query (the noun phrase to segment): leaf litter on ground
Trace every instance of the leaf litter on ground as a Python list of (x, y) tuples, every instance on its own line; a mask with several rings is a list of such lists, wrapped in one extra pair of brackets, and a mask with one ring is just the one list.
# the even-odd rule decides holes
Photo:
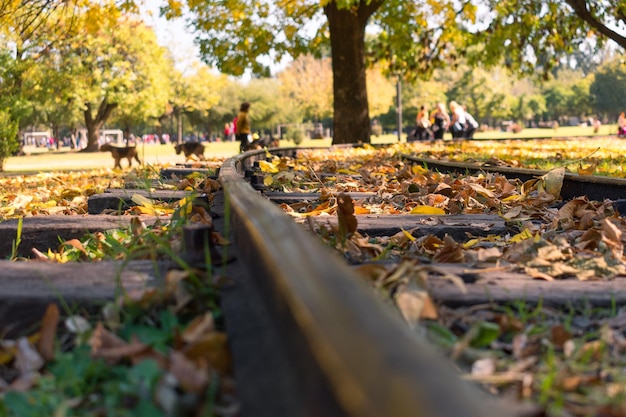
[[(37, 331), (12, 339), (0, 338), (0, 416), (137, 415), (164, 416), (212, 415), (234, 416), (239, 413), (228, 342), (219, 308), (219, 280), (210, 269), (206, 271), (180, 266), (166, 272), (164, 288), (150, 288), (122, 294), (115, 300), (104, 305), (99, 313), (65, 305), (62, 299), (48, 306)], [(212, 192), (219, 189), (219, 183), (205, 176), (192, 175), (165, 183), (154, 176), (159, 170), (149, 166), (142, 171), (134, 170), (128, 172), (104, 170), (0, 178), (3, 191), (0, 206), (0, 216), (4, 218), (56, 214), (74, 215), (86, 213), (86, 197), (110, 187), (121, 188), (130, 183), (147, 185), (152, 188), (186, 189), (191, 192)], [(134, 196), (141, 209), (129, 209), (125, 214), (133, 217), (130, 226), (63, 242), (58, 251), (38, 252), (32, 261), (43, 260), (55, 262), (97, 261), (103, 259), (157, 259), (175, 255), (180, 245), (182, 226), (189, 222), (210, 223), (212, 219), (203, 207), (193, 205), (191, 197), (169, 204)], [(161, 215), (162, 220), (148, 228), (140, 217), (148, 211)], [(231, 243), (214, 231), (213, 238), (218, 246)]]
[[(626, 381), (619, 372), (626, 358), (626, 321), (615, 327), (606, 324), (625, 314), (620, 310), (592, 310), (581, 300), (566, 311), (517, 302), (506, 306), (490, 305), (451, 309), (436, 304), (428, 294), (428, 281), (434, 279), (448, 279), (462, 292), (465, 284), (462, 278), (436, 266), (440, 264), (458, 263), (485, 270), (519, 271), (537, 279), (609, 280), (626, 274), (623, 240), (626, 223), (609, 201), (590, 201), (583, 196), (567, 202), (561, 202), (560, 193), (567, 166), (562, 161), (568, 157), (581, 175), (589, 175), (591, 168), (581, 169), (583, 161), (597, 171), (599, 160), (587, 161), (590, 154), (607, 155), (607, 149), (581, 147), (582, 154), (564, 153), (564, 141), (526, 144), (523, 152), (511, 152), (512, 142), (468, 143), (400, 144), (384, 148), (364, 147), (331, 151), (317, 150), (302, 152), (297, 158), (275, 157), (261, 167), (266, 187), (275, 191), (319, 193), (319, 199), (310, 198), (304, 203), (280, 204), (284, 211), (316, 232), (321, 240), (341, 254), (417, 333), (437, 344), (456, 362), (466, 379), (482, 384), (486, 390), (505, 398), (537, 404), (549, 415), (595, 415), (626, 416)], [(457, 242), (449, 236), (415, 236), (412, 230), (404, 230), (392, 236), (367, 236), (358, 231), (359, 215), (398, 215), (422, 215), (424, 222), (438, 223), (441, 215), (492, 214), (506, 221), (508, 232), (502, 235), (470, 236), (464, 241)], [(548, 173), (526, 182), (487, 172), (475, 175), (451, 175), (429, 170), (424, 166), (405, 161), (399, 155), (405, 153), (439, 159), (459, 160), (468, 149), (478, 147), (480, 151), (500, 156), (520, 154), (520, 160), (500, 165), (524, 166), (522, 156), (540, 160), (555, 149), (561, 151)], [(370, 193), (345, 204), (352, 192)]]

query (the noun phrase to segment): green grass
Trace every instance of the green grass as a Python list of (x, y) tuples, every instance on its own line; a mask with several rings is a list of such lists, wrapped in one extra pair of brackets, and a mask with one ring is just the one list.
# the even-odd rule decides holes
[[(24, 148), (28, 156), (11, 157), (6, 160), (4, 166), (5, 172), (10, 174), (21, 173), (30, 173), (67, 170), (79, 170), (105, 168), (113, 168), (113, 160), (109, 152), (84, 153), (73, 151), (68, 148), (63, 148), (58, 151), (28, 146)], [(480, 139), (508, 138), (519, 139), (550, 136), (555, 137), (586, 136), (593, 135), (593, 127), (566, 126), (555, 129), (525, 129), (518, 133), (494, 131), (476, 133), (475, 138)], [(139, 145), (140, 157), (146, 164), (167, 164), (185, 163), (185, 158), (181, 155), (176, 155), (172, 145)], [(239, 151), (239, 142), (215, 142), (206, 144), (207, 148), (205, 154), (208, 159), (213, 157), (224, 158), (237, 155)], [(332, 142), (330, 138), (311, 140), (306, 138), (299, 147), (325, 147), (330, 146)], [(371, 138), (373, 144), (388, 144), (397, 142), (397, 135), (389, 134)], [(598, 136), (604, 136), (616, 133), (616, 125), (601, 126)], [(281, 146), (294, 146), (293, 142), (282, 140)], [(125, 169), (128, 161), (122, 160), (122, 165)], [(406, 134), (401, 140), (406, 142)], [(445, 138), (452, 138), (449, 134)]]
[[(28, 146), (24, 150), (27, 154), (26, 156), (10, 157), (5, 162), (4, 167), (5, 173), (29, 173), (45, 171), (66, 170), (78, 170), (108, 168), (113, 168), (113, 159), (109, 152), (97, 152), (93, 153), (77, 152), (65, 147), (58, 151)], [(186, 158), (182, 155), (176, 155), (172, 145), (139, 145), (140, 158), (147, 164), (169, 164), (184, 163)], [(238, 153), (239, 145), (235, 142), (219, 142), (208, 144), (205, 152), (206, 158), (217, 157), (229, 157)], [(129, 164), (125, 158), (121, 162), (123, 169)]]

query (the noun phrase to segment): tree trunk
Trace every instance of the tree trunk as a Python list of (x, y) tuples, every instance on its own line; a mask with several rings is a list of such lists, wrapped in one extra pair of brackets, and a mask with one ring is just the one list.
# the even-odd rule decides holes
[(97, 152), (99, 149), (99, 145), (98, 141), (99, 137), (99, 131), (110, 116), (113, 110), (117, 107), (117, 103), (108, 103), (106, 97), (100, 104), (96, 116), (92, 114), (91, 103), (86, 104), (86, 108), (84, 111), (85, 126), (87, 130), (87, 147), (81, 151), (88, 152)]
[(181, 143), (183, 142), (183, 126), (182, 113), (182, 109), (176, 108), (175, 107), (174, 114), (176, 115), (177, 131), (177, 138), (176, 142), (180, 144)]
[(333, 144), (356, 143), (360, 142), (369, 143), (371, 131), (369, 116), (366, 82), (365, 49), (365, 27), (369, 18), (375, 10), (379, 8), (382, 2), (376, 0), (369, 2), (361, 0), (358, 8), (352, 9), (338, 9), (335, 1), (329, 2), (324, 8), (324, 12), (328, 20), (330, 33), (332, 60), (334, 105), (333, 128)]
[(55, 124), (52, 124), (52, 134), (54, 139), (55, 137), (55, 141), (56, 149), (59, 150), (60, 148), (60, 136), (59, 138), (60, 133), (60, 129), (59, 125)]

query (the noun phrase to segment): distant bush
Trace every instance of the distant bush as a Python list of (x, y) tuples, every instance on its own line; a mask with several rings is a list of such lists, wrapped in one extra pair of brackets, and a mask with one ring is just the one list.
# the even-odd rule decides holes
[(3, 171), (3, 166), (5, 159), (12, 155), (16, 151), (18, 150), (20, 145), (17, 137), (18, 129), (18, 122), (12, 119), (11, 115), (7, 111), (0, 110), (0, 171)]
[(285, 136), (287, 140), (293, 141), (295, 145), (297, 145), (301, 144), (304, 138), (304, 134), (302, 130), (303, 129), (296, 128), (294, 129), (290, 129), (286, 132)]

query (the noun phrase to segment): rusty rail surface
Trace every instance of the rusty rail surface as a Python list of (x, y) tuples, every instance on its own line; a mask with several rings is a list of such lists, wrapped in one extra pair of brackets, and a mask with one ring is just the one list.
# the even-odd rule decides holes
[[(225, 192), (227, 208), (234, 239), (241, 256), (255, 276), (254, 281), (262, 294), (289, 355), (289, 360), (301, 375), (298, 389), (304, 399), (302, 415), (321, 416), (386, 417), (420, 416), (437, 417), (476, 417), (509, 415), (499, 403), (474, 386), (458, 378), (452, 364), (414, 334), (373, 293), (354, 272), (311, 235), (303, 229), (271, 202), (260, 195), (244, 178), (245, 171), (257, 160), (265, 158), (265, 151), (252, 151), (227, 160), (220, 169), (219, 177)], [(273, 154), (292, 155), (298, 152), (296, 148), (272, 149)]]

